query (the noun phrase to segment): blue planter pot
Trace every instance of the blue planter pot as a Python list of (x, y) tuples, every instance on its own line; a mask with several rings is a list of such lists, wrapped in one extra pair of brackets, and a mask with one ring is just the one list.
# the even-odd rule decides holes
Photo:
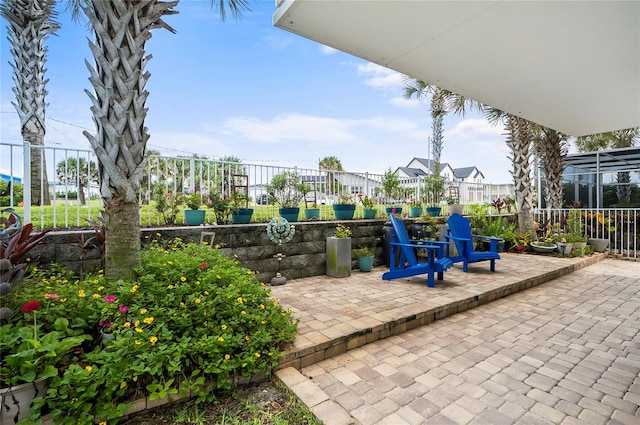
[(305, 209), (305, 216), (306, 220), (319, 219), (320, 211), (320, 209), (318, 208), (307, 208), (309, 209)]
[(294, 207), (290, 208), (281, 208), (279, 209), (279, 213), (281, 217), (286, 219), (289, 222), (297, 222), (298, 220), (299, 210), (301, 210), (297, 207)]
[(185, 221), (187, 225), (194, 226), (200, 225), (204, 223), (205, 215), (206, 211), (202, 210), (185, 210), (184, 215), (185, 213)]
[(411, 207), (410, 210), (410, 217), (414, 217), (412, 218), (418, 217), (421, 215), (422, 215), (423, 208), (421, 207)]
[(370, 272), (372, 269), (374, 263), (375, 257), (373, 256), (369, 256), (365, 257), (357, 257), (357, 261), (359, 269), (363, 272)]
[(334, 204), (333, 207), (335, 216), (337, 220), (351, 220), (355, 212), (356, 204)]
[(427, 214), (428, 214), (433, 217), (439, 217), (441, 213), (441, 207), (427, 207), (426, 210)]
[(367, 219), (371, 219), (375, 218), (376, 214), (376, 209), (364, 209), (363, 214), (363, 218)]
[(253, 212), (253, 208), (238, 208), (232, 212), (232, 219), (233, 223), (238, 224), (245, 224), (250, 222)]
[(387, 207), (386, 210), (387, 215), (394, 213), (395, 214), (401, 214), (402, 212), (402, 207)]

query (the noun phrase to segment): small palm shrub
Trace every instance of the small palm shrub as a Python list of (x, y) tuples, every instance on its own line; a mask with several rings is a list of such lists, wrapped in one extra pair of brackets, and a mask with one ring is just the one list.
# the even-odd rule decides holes
[(51, 301), (45, 320), (54, 321), (56, 314), (67, 318), (74, 334), (83, 333), (91, 335), (92, 339), (65, 357), (65, 363), (58, 365), (59, 374), (50, 379), (46, 396), (37, 399), (31, 417), (36, 420), (41, 411), (49, 411), (58, 424), (79, 424), (110, 423), (122, 415), (133, 398), (146, 394), (152, 400), (174, 395), (185, 395), (190, 391), (202, 401), (213, 398), (213, 391), (230, 388), (238, 378), (260, 373), (269, 373), (283, 356), (283, 348), (295, 338), (297, 323), (270, 295), (270, 291), (254, 277), (254, 272), (240, 267), (236, 261), (221, 255), (217, 249), (205, 245), (185, 244), (177, 239), (166, 246), (154, 241), (142, 254), (142, 266), (136, 270), (138, 277), (136, 281), (107, 282), (100, 274), (84, 280), (75, 280), (63, 269), (51, 276), (37, 271), (29, 277), (30, 282), (11, 294), (14, 305), (30, 300), (47, 297)]

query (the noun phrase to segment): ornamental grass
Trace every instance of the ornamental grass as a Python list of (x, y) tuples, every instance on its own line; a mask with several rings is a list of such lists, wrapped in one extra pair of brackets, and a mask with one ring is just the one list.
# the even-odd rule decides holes
[[(106, 282), (101, 272), (80, 281), (68, 271), (58, 266), (46, 271), (33, 270), (26, 282), (2, 301), (16, 311), (28, 302), (37, 301), (46, 306), (46, 311), (39, 315), (37, 325), (41, 332), (51, 329), (60, 332), (59, 319), (65, 319), (67, 336), (86, 336), (85, 340), (56, 364), (57, 374), (49, 378), (47, 395), (36, 399), (30, 418), (35, 421), (47, 413), (59, 424), (115, 424), (135, 399), (146, 395), (152, 400), (170, 396), (196, 395), (198, 401), (212, 401), (216, 390), (230, 389), (239, 378), (270, 372), (283, 356), (283, 348), (295, 338), (297, 325), (290, 311), (284, 310), (266, 287), (254, 277), (255, 272), (240, 267), (236, 260), (225, 257), (214, 247), (184, 243), (177, 239), (165, 245), (155, 241), (142, 253), (142, 262), (135, 281)], [(34, 325), (32, 313), (19, 313), (2, 324), (3, 333), (13, 328), (27, 328)]]

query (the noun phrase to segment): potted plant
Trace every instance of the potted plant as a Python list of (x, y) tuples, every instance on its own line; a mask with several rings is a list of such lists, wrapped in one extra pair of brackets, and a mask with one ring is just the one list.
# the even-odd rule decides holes
[(424, 186), (423, 190), (425, 194), (427, 205), (426, 209), (428, 214), (432, 216), (439, 216), (441, 212), (440, 200), (444, 194), (444, 178), (439, 176), (430, 175), (424, 179)]
[(390, 214), (392, 209), (396, 211), (393, 212), (400, 215), (403, 207), (394, 205), (396, 202), (395, 198), (399, 192), (400, 181), (397, 175), (390, 168), (385, 171), (381, 181), (382, 188), (387, 204), (389, 205), (386, 209), (387, 214)]
[(360, 247), (352, 250), (352, 254), (356, 257), (359, 269), (363, 272), (370, 272), (373, 266), (375, 258), (375, 254), (372, 248), (366, 247)]
[(189, 209), (184, 211), (185, 217), (185, 221), (187, 225), (200, 225), (204, 223), (205, 215), (205, 210), (199, 210), (200, 206), (204, 203), (200, 192), (192, 191), (184, 195), (184, 203)]
[(505, 236), (506, 241), (509, 243), (514, 251), (519, 253), (524, 252), (526, 248), (531, 241), (531, 234), (528, 232), (518, 232), (514, 226)]
[(228, 219), (231, 209), (231, 205), (228, 199), (222, 196), (218, 193), (212, 193), (206, 203), (207, 208), (214, 210), (215, 222), (220, 225), (225, 224)]
[(279, 205), (279, 212), (280, 216), (286, 219), (290, 222), (298, 221), (299, 207), (300, 202), (309, 190), (308, 185), (302, 183), (299, 175), (293, 171), (287, 171), (273, 177), (270, 184), (267, 185), (267, 193), (269, 194), (270, 202)]
[(422, 208), (422, 203), (418, 198), (414, 198), (411, 200), (410, 207), (410, 217), (414, 218), (419, 217), (422, 215), (423, 207)]
[(557, 246), (552, 237), (548, 236), (547, 237), (530, 242), (531, 246), (535, 252), (544, 253), (550, 253), (557, 249)]
[(334, 203), (333, 206), (334, 213), (337, 220), (349, 220), (353, 218), (355, 211), (356, 206), (351, 195), (347, 193), (343, 193), (340, 197), (337, 203)]
[(331, 277), (348, 277), (351, 273), (351, 232), (350, 228), (341, 224), (337, 224), (334, 235), (326, 238), (326, 274)]
[(577, 209), (573, 209), (568, 212), (566, 224), (567, 237), (567, 241), (573, 243), (574, 248), (584, 248), (587, 242), (587, 238), (584, 234), (584, 224), (582, 220), (581, 212)]
[(233, 223), (238, 224), (245, 224), (250, 222), (252, 217), (253, 212), (253, 208), (248, 208), (249, 199), (245, 197), (240, 197), (235, 199), (231, 205), (231, 211), (232, 219)]
[(305, 219), (308, 220), (315, 220), (319, 219), (320, 214), (320, 210), (317, 204), (312, 202), (311, 206), (305, 209)]
[(360, 196), (360, 200), (363, 207), (363, 218), (367, 219), (371, 219), (375, 218), (376, 213), (376, 209), (374, 208), (374, 204), (372, 199), (366, 195), (362, 196)]

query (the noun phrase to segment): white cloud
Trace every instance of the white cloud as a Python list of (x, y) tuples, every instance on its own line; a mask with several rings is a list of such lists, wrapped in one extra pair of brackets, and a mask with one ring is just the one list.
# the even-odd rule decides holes
[(325, 55), (329, 55), (334, 54), (338, 52), (338, 50), (329, 46), (323, 45), (321, 45), (320, 48), (320, 52)]
[(408, 99), (404, 97), (400, 96), (399, 97), (395, 97), (390, 100), (390, 103), (395, 106), (402, 108), (411, 108), (424, 107), (424, 103), (420, 101), (415, 98)]
[(392, 88), (394, 89), (402, 86), (404, 75), (395, 71), (389, 69), (373, 63), (368, 62), (364, 64), (358, 64), (357, 67), (358, 75), (365, 77), (364, 84), (378, 89), (388, 89)]

